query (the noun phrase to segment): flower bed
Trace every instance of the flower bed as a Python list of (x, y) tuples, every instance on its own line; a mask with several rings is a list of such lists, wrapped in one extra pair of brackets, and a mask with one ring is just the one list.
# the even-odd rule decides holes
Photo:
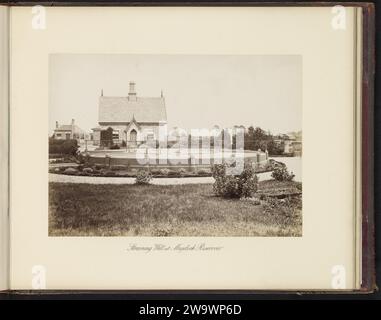
[[(52, 167), (48, 169), (50, 173), (69, 175), (82, 176), (109, 177), (133, 177), (135, 178), (140, 170), (145, 170), (149, 172), (153, 178), (165, 178), (172, 177), (170, 178), (201, 177), (211, 177), (212, 173), (211, 168), (202, 168), (192, 167), (190, 171), (185, 168), (175, 168), (167, 169), (169, 168), (150, 167), (134, 168), (124, 165), (114, 165), (110, 166), (95, 164), (97, 165), (81, 164), (76, 167)], [(255, 173), (261, 173), (273, 171), (275, 167), (284, 165), (271, 159), (267, 164), (255, 167)]]
[[(86, 167), (78, 166), (77, 168), (71, 167), (66, 167), (50, 168), (49, 171), (51, 173), (67, 175), (82, 176), (109, 177), (131, 177), (136, 178), (140, 171), (145, 169), (136, 169), (110, 168), (105, 168), (97, 166), (91, 167)], [(201, 169), (197, 171), (187, 171), (182, 168), (179, 169), (161, 169), (159, 170), (155, 169), (151, 170), (147, 169), (145, 171), (149, 172), (153, 178), (165, 178), (172, 177), (170, 178), (195, 177), (207, 177), (211, 176), (211, 170)]]

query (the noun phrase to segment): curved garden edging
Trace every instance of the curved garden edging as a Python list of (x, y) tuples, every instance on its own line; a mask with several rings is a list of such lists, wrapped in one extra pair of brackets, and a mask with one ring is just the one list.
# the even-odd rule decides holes
[[(70, 183), (100, 184), (135, 184), (136, 179), (132, 177), (105, 177), (87, 176), (83, 176), (65, 175), (59, 174), (49, 173), (49, 182)], [(190, 177), (186, 178), (153, 178), (150, 184), (157, 185), (170, 185), (193, 184), (210, 184), (214, 183), (214, 178), (210, 177)]]

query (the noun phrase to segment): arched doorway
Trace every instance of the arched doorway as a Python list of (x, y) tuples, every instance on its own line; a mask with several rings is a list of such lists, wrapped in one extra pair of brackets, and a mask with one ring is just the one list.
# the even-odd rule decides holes
[(130, 131), (130, 145), (132, 146), (136, 146), (137, 144), (137, 131), (134, 129)]

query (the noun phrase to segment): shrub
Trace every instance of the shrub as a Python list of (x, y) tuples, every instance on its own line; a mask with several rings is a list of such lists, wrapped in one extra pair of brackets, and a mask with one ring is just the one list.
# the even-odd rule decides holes
[(296, 176), (292, 173), (293, 172), (289, 173), (286, 166), (285, 165), (283, 166), (276, 166), (273, 171), (271, 176), (276, 180), (279, 181), (291, 181)]
[(85, 173), (93, 173), (94, 170), (92, 168), (88, 167), (84, 168), (82, 171)]
[(65, 174), (75, 174), (79, 171), (77, 169), (73, 168), (66, 168), (64, 171)]
[(199, 169), (197, 172), (198, 175), (210, 175), (211, 173), (211, 171), (207, 169)]
[(90, 155), (87, 153), (81, 153), (77, 155), (77, 159), (80, 164), (88, 164), (90, 159)]
[(273, 170), (274, 166), (274, 164), (273, 163), (269, 161), (269, 162), (266, 163), (265, 168), (266, 171), (270, 171)]
[(161, 174), (161, 170), (159, 169), (151, 169), (150, 173), (151, 171), (151, 174), (156, 175), (160, 175)]
[(257, 190), (258, 186), (258, 178), (255, 174), (254, 169), (250, 167), (246, 167), (239, 175), (228, 175), (226, 172), (227, 164), (217, 164), (212, 167), (212, 174), (216, 182), (213, 185), (213, 190), (216, 195), (228, 198), (241, 198), (252, 197)]
[(64, 155), (76, 155), (79, 147), (77, 141), (77, 140), (72, 139), (64, 140), (49, 138), (49, 154)]
[(258, 178), (256, 174), (255, 175), (255, 170), (251, 167), (246, 167), (248, 168), (244, 168), (243, 172), (238, 176), (238, 180), (239, 190), (240, 197), (250, 197), (257, 191), (258, 187)]
[(188, 174), (186, 173), (188, 173), (186, 169), (182, 168), (181, 167), (178, 171), (178, 174), (182, 177), (186, 175)]
[(138, 170), (136, 169), (131, 169), (130, 171), (129, 169), (129, 174), (132, 176), (136, 176), (138, 172)]
[(152, 179), (152, 176), (150, 172), (149, 171), (141, 170), (139, 170), (136, 176), (135, 183), (138, 184), (142, 185), (149, 184)]
[(103, 176), (106, 177), (114, 177), (116, 176), (116, 172), (114, 171), (108, 170), (104, 170), (102, 173)]
[(169, 176), (174, 177), (178, 177), (179, 175), (179, 173), (175, 170), (169, 170), (168, 175)]
[(120, 146), (116, 144), (114, 144), (110, 146), (111, 151), (112, 150), (115, 150), (120, 149)]
[(164, 176), (168, 176), (168, 175), (170, 171), (170, 170), (165, 168), (160, 170), (160, 174)]
[(128, 166), (124, 165), (112, 165), (111, 167), (110, 165), (110, 170), (114, 171), (127, 170), (128, 170)]

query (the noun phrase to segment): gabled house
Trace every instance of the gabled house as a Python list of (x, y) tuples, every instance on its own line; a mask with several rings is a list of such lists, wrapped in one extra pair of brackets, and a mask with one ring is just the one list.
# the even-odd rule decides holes
[(129, 88), (129, 92), (127, 96), (112, 97), (103, 95), (103, 89), (99, 98), (99, 108), (98, 127), (93, 129), (93, 139), (95, 144), (102, 144), (102, 136), (101, 132), (111, 128), (113, 133), (112, 136), (112, 144), (128, 145), (126, 146), (135, 147), (142, 143), (151, 140), (159, 140), (160, 130), (166, 130), (167, 126), (167, 118), (165, 100), (163, 93), (157, 97), (138, 97), (135, 88), (135, 83), (130, 81)]
[(61, 140), (67, 139), (65, 140), (74, 139), (84, 139), (85, 137), (85, 132), (75, 124), (75, 120), (73, 118), (71, 124), (67, 125), (60, 125), (57, 120), (53, 135), (53, 138)]

